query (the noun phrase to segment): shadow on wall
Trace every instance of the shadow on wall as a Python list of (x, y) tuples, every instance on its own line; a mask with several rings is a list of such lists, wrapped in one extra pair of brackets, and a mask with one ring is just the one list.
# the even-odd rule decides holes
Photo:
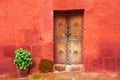
[(113, 43), (106, 41), (102, 41), (98, 44), (99, 50), (99, 55), (97, 59), (93, 59), (91, 60), (87, 59), (85, 63), (85, 65), (86, 71), (97, 72), (105, 72), (103, 71), (107, 72), (105, 71), (116, 72), (120, 72), (120, 44)]
[(103, 66), (105, 70), (114, 71), (119, 71), (120, 73), (120, 44), (112, 43), (107, 41), (103, 41), (99, 44), (100, 52), (100, 58), (101, 58), (103, 62)]
[(0, 53), (1, 51), (0, 56), (1, 54), (0, 58), (1, 56), (0, 60), (1, 58), (0, 65), (0, 75), (4, 75), (2, 74), (6, 75), (10, 75), (9, 74), (10, 71), (12, 76), (13, 75), (17, 73), (16, 72), (15, 66), (13, 62), (14, 56), (15, 56), (14, 51), (16, 48), (16, 46), (14, 45), (0, 45)]

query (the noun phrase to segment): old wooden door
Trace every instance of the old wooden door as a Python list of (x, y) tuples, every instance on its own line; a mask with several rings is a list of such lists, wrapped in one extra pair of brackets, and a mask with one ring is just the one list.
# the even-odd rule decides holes
[(55, 22), (54, 20), (55, 26), (55, 40), (54, 38), (55, 42), (55, 63), (58, 64), (80, 64), (82, 59), (81, 60), (82, 56), (82, 15), (78, 13), (59, 13), (55, 14)]

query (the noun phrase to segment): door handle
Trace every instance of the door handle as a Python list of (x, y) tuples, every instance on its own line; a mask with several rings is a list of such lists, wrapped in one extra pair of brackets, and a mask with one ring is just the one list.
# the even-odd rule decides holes
[(69, 25), (67, 28), (67, 32), (65, 34), (68, 38), (71, 34)]
[(68, 37), (72, 34), (70, 33), (72, 32), (68, 31), (64, 34)]

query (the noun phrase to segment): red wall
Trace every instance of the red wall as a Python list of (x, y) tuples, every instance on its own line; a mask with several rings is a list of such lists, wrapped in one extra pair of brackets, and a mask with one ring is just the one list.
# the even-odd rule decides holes
[(38, 67), (39, 62), (41, 58), (46, 58), (52, 60), (53, 60), (53, 29), (53, 10), (69, 10), (80, 9), (84, 9), (84, 15), (83, 44), (83, 63), (85, 66), (85, 70), (94, 72), (93, 71), (97, 72), (102, 71), (120, 71), (120, 31), (119, 33), (120, 27), (120, 10), (119, 8), (120, 0), (63, 0), (11, 0), (0, 0), (0, 60), (0, 75), (4, 74), (9, 75), (15, 75), (16, 73), (15, 65), (13, 64), (13, 60), (15, 55), (14, 50), (19, 47), (23, 47), (31, 52), (31, 57), (33, 58), (34, 62), (34, 66), (31, 71), (32, 73), (35, 72), (39, 72)]
[(39, 62), (41, 58), (45, 58), (53, 60), (53, 2), (50, 0), (0, 0), (0, 60), (0, 72), (1, 76), (3, 74), (9, 75), (9, 74), (13, 75), (16, 74), (16, 69), (14, 64), (13, 61), (15, 54), (14, 55), (14, 50), (19, 47), (22, 47), (30, 51), (31, 53), (31, 57), (33, 58), (34, 62), (34, 68), (32, 68), (31, 72), (39, 72), (38, 67)]

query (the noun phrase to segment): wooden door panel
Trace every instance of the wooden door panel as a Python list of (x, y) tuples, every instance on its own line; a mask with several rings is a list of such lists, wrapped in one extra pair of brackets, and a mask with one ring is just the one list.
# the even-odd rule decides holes
[(77, 36), (81, 36), (82, 34), (82, 16), (77, 14), (73, 15), (71, 15), (70, 17), (70, 21), (69, 25), (70, 23), (71, 36), (75, 36), (73, 37)]
[(70, 44), (69, 48), (71, 52), (70, 52), (69, 56), (70, 60), (69, 58), (70, 61), (70, 64), (77, 64), (81, 63), (81, 49), (82, 49), (81, 45), (82, 31), (82, 16), (78, 14), (71, 14), (69, 23), (70, 25), (71, 36), (69, 38), (69, 46)]
[(63, 14), (59, 15), (61, 14), (57, 15), (56, 14), (55, 21), (55, 36), (60, 37), (65, 37), (66, 27), (67, 26), (66, 23), (66, 18), (64, 14), (62, 15)]
[(81, 44), (80, 40), (73, 40), (69, 41), (69, 49), (70, 51), (69, 56), (70, 64), (77, 64), (81, 63)]
[(57, 14), (55, 17), (55, 63), (60, 64), (66, 63), (66, 41), (67, 39), (65, 34), (66, 30), (66, 16), (63, 14)]
[(56, 40), (56, 41), (55, 44), (56, 42), (55, 49), (55, 63), (60, 64), (66, 63), (66, 39), (64, 38), (65, 39)]

